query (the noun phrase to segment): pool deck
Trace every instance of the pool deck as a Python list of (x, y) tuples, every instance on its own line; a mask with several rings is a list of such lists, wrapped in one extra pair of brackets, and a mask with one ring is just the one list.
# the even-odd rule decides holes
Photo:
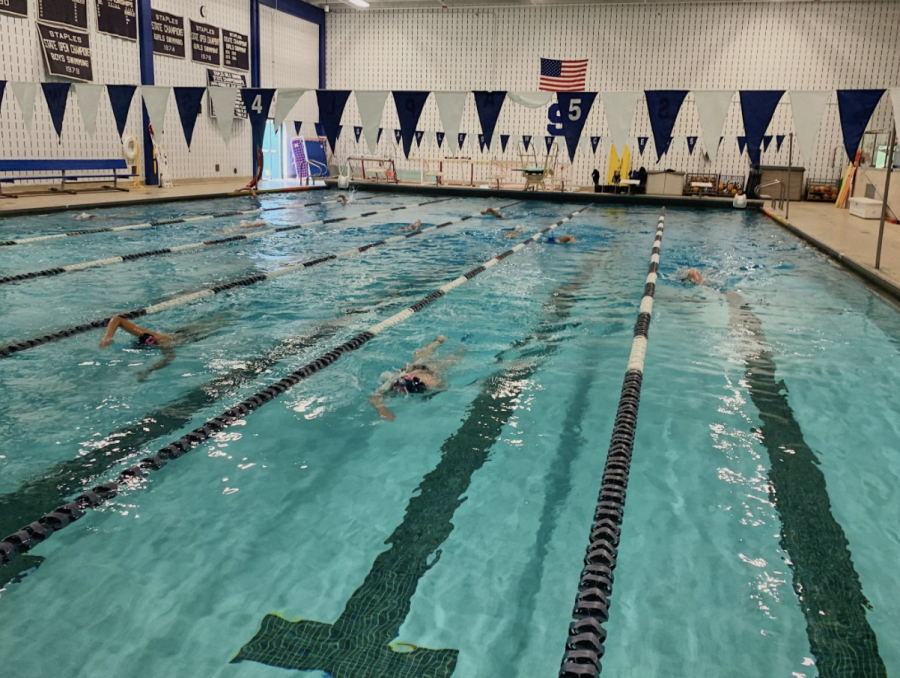
[(850, 215), (848, 209), (838, 209), (831, 203), (793, 202), (790, 206), (790, 218), (786, 219), (783, 211), (773, 209), (767, 204), (763, 211), (783, 226), (858, 275), (867, 282), (889, 295), (896, 301), (900, 301), (900, 225), (886, 222), (880, 269), (875, 269), (875, 260), (879, 227), (879, 220), (866, 220)]
[[(62, 193), (32, 193), (24, 190), (17, 199), (0, 198), (0, 218), (51, 213), (77, 209), (85, 210), (165, 202), (197, 200), (250, 195), (247, 191), (237, 192), (249, 182), (249, 177), (236, 177), (227, 180), (188, 182), (176, 184), (171, 188), (148, 187), (144, 186), (137, 187), (127, 186), (128, 192), (109, 190), (79, 190), (76, 194)], [(316, 190), (324, 189), (323, 185), (310, 187), (302, 186), (295, 180), (262, 181), (257, 193), (265, 193)]]

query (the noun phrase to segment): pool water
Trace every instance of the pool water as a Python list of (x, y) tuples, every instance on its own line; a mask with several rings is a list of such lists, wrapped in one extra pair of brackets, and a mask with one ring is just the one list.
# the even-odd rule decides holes
[[(558, 671), (656, 227), (656, 209), (594, 206), (556, 231), (577, 236), (575, 245), (530, 245), (333, 364), (0, 570), (0, 661), (10, 676), (198, 676), (272, 678), (299, 671), (338, 677), (555, 676)], [(894, 308), (764, 217), (752, 212), (668, 209), (603, 671), (615, 676), (880, 676), (900, 671), (900, 610), (891, 602), (900, 582), (900, 465), (897, 461), (900, 316)], [(141, 319), (137, 322), (165, 332), (196, 321), (209, 324), (211, 336), (177, 348), (173, 363), (149, 373), (160, 354), (135, 348), (121, 333), (109, 349), (98, 349), (99, 330), (0, 358), (0, 532), (11, 533), (247, 397), (509, 247), (506, 230), (520, 224), (527, 235), (576, 210), (574, 206), (525, 201), (505, 209), (506, 221), (487, 216)], [(487, 197), (446, 202), (205, 249), (0, 286), (0, 344), (26, 339), (228, 280), (381, 240), (417, 218), (427, 226), (505, 203)], [(236, 217), (0, 248), (0, 276), (202, 240), (239, 226)], [(0, 221), (0, 240), (93, 227), (254, 208), (249, 198), (99, 210), (105, 221), (74, 222), (72, 213)], [(368, 397), (437, 335), (446, 337), (432, 358), (457, 360), (436, 395), (388, 397), (395, 421), (380, 420)], [(359, 194), (371, 200), (265, 213), (276, 227), (424, 201), (414, 196)], [(706, 273), (707, 286), (686, 286), (675, 273), (691, 265)], [(311, 201), (288, 194), (262, 198), (263, 206)]]

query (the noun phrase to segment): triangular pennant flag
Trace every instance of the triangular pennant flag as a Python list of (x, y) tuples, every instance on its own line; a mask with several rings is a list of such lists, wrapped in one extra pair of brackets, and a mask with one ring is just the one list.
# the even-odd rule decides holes
[(302, 121), (295, 121), (293, 122), (295, 131), (295, 135), (298, 136), (300, 135), (300, 130), (302, 125)]
[(167, 105), (171, 90), (171, 87), (165, 86), (142, 86), (141, 92), (151, 127), (152, 125), (154, 135), (158, 143), (160, 143), (164, 132), (164, 128)]
[(776, 151), (779, 152), (785, 139), (786, 139), (786, 135), (777, 135), (775, 136), (776, 144)]
[(394, 133), (395, 143), (399, 144), (401, 141), (402, 137), (402, 133), (400, 129), (394, 129)]
[(383, 133), (383, 128), (379, 128), (378, 131), (376, 139), (376, 144), (381, 142), (380, 141)]
[(740, 154), (743, 155), (744, 152), (747, 146), (748, 142), (747, 136), (737, 136), (736, 139)]
[(364, 129), (360, 126), (354, 126), (354, 134), (356, 143), (358, 144), (362, 134), (363, 130)]
[(341, 121), (347, 101), (351, 93), (351, 90), (316, 90), (318, 104), (322, 130), (331, 147), (332, 153), (336, 151), (337, 139), (340, 133)]
[(780, 90), (743, 90), (739, 93), (746, 137), (746, 141), (751, 167), (756, 168), (760, 165), (760, 150), (762, 142), (762, 138), (770, 124), (777, 106), (784, 93)]
[(597, 95), (595, 92), (557, 92), (557, 98), (561, 114), (560, 121), (562, 125), (563, 135), (566, 140), (570, 160), (573, 161), (586, 120)]
[(605, 92), (600, 94), (603, 102), (610, 133), (611, 140), (617, 149), (624, 149), (630, 135), (631, 126), (639, 94), (638, 92)]
[(693, 154), (698, 138), (697, 136), (686, 136), (686, 142), (689, 154), (689, 155), (693, 155)]
[(546, 136), (545, 137), (545, 144), (547, 152), (549, 153), (553, 145), (554, 141), (554, 136), (548, 135)]
[(466, 140), (467, 134), (465, 133), (457, 133), (457, 148), (461, 151), (464, 144)]
[(492, 143), (495, 127), (504, 102), (506, 97), (506, 91), (474, 91), (473, 94), (475, 101), (476, 109), (486, 145), (490, 147)]
[(837, 90), (839, 114), (846, 152), (850, 161), (854, 161), (856, 153), (865, 130), (873, 113), (884, 93), (884, 89), (856, 89), (854, 90)]
[(689, 91), (683, 90), (645, 90), (645, 95), (651, 127), (653, 133), (658, 162), (667, 152), (671, 141), (673, 128), (684, 100)]
[(173, 92), (186, 143), (189, 150), (191, 145), (193, 134), (202, 103), (202, 98), (206, 91), (205, 87), (174, 87)]
[(523, 145), (526, 152), (528, 152), (529, 151), (532, 139), (532, 135), (523, 135), (522, 138)]
[[(262, 146), (272, 101), (276, 90), (271, 88), (241, 88), (241, 94), (242, 100), (247, 111), (251, 128), (254, 153)], [(320, 102), (320, 116), (322, 107)]]
[(445, 136), (445, 132), (435, 132), (437, 145), (440, 149), (441, 148), (444, 141)]
[(479, 147), (481, 152), (484, 153), (485, 148), (487, 144), (486, 143), (485, 135), (483, 133), (479, 133), (477, 136)]
[(385, 102), (389, 93), (388, 91), (355, 91), (355, 96), (359, 113), (362, 129), (371, 154), (375, 154), (378, 141)]
[(638, 136), (637, 139), (639, 154), (642, 155), (644, 154), (649, 138), (650, 137), (644, 136)]
[(508, 92), (507, 96), (515, 103), (528, 108), (540, 108), (545, 106), (550, 103), (552, 96), (552, 92), (546, 91), (536, 91), (534, 92)]
[(501, 146), (502, 152), (506, 153), (506, 149), (510, 138), (510, 135), (506, 134), (507, 135), (501, 134), (500, 137)]
[(120, 138), (123, 136), (125, 127), (133, 98), (136, 88), (134, 85), (107, 85), (106, 87), (108, 96)]
[(404, 155), (408, 158), (417, 125), (426, 101), (431, 93), (427, 91), (393, 91), (393, 95), (400, 124)]
[[(96, 124), (99, 106), (99, 102), (103, 89), (103, 85), (84, 83), (75, 84), (75, 92), (82, 118), (87, 132), (92, 139), (96, 132)], [(2, 91), (0, 91), (0, 101), (2, 101)]]
[(223, 87), (215, 86), (208, 88), (211, 105), (216, 117), (216, 121), (219, 132), (225, 142), (228, 143), (232, 137), (235, 103), (239, 94), (239, 89), (230, 87)]
[(602, 137), (596, 136), (591, 136), (590, 139), (591, 148), (593, 153), (596, 154), (599, 145)]
[(10, 84), (14, 94), (22, 113), (26, 128), (30, 134), (31, 130), (34, 112), (34, 104), (36, 93), (36, 83), (26, 82), (11, 82)]
[[(733, 98), (733, 91), (694, 91), (694, 95), (700, 123), (700, 130), (706, 152), (711, 162), (715, 162), (717, 155), (723, 129)], [(715, 143), (718, 137), (719, 143)]]
[[(435, 92), (435, 97), (444, 132), (447, 136), (452, 151), (455, 142), (459, 137), (459, 131), (466, 100), (469, 92)], [(457, 149), (461, 146), (457, 142)]]
[(284, 121), (298, 101), (307, 90), (302, 88), (278, 88), (273, 121), (274, 128), (276, 132), (280, 129)]
[(5, 80), (0, 80), (0, 105), (2, 105), (3, 98), (7, 81)]
[(724, 136), (720, 136), (719, 139), (719, 141), (717, 147), (718, 149), (718, 146), (721, 146), (724, 140)]
[(61, 143), (61, 135), (63, 122), (68, 101), (68, 96), (71, 85), (70, 83), (42, 83), (42, 87), (44, 95), (51, 117), (53, 124), (58, 136), (59, 143)]
[(423, 131), (419, 130), (415, 131), (415, 138), (417, 147), (421, 147), (422, 142), (425, 132)]
[(315, 133), (317, 137), (325, 137), (326, 135), (324, 126), (322, 122), (315, 122), (314, 127)]
[(762, 148), (763, 152), (766, 152), (774, 139), (774, 135), (764, 135), (763, 137)]
[(430, 149), (434, 147), (435, 143), (435, 132), (431, 131), (426, 132), (425, 140), (426, 146)]

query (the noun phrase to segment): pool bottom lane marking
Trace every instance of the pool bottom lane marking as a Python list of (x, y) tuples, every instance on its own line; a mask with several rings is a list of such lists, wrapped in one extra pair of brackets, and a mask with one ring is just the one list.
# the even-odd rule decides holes
[[(363, 252), (392, 243), (399, 242), (481, 216), (480, 211), (462, 217), (454, 218), (439, 224), (393, 236), (365, 245), (349, 249), (303, 262), (282, 267), (269, 272), (244, 277), (193, 292), (178, 294), (156, 304), (150, 306), (116, 314), (128, 320), (134, 319), (198, 301), (235, 288), (248, 286), (318, 265), (330, 261), (357, 255)], [(0, 347), (0, 358), (22, 351), (105, 327), (113, 316), (109, 316), (41, 336)], [(520, 203), (516, 201), (495, 209), (502, 210)], [(393, 211), (407, 209), (407, 205), (393, 208)]]
[(887, 678), (887, 671), (878, 650), (877, 638), (867, 619), (866, 610), (869, 606), (853, 563), (846, 535), (832, 512), (825, 478), (815, 453), (808, 445), (788, 401), (784, 382), (776, 380), (776, 365), (760, 321), (740, 294), (727, 292), (732, 327), (748, 336), (752, 344), (745, 357), (747, 389), (762, 422), (758, 436), (770, 459), (769, 496), (782, 521), (780, 545), (789, 557), (794, 590), (805, 618), (811, 653), (815, 656), (818, 675), (823, 678)]
[[(190, 217), (178, 218), (96, 229), (85, 229), (71, 232), (5, 241), (0, 241), (0, 247), (18, 245), (76, 236), (144, 229), (160, 226), (194, 222), (238, 216), (248, 216), (257, 215), (265, 212), (295, 209), (342, 202), (341, 198), (311, 203), (293, 204), (264, 208), (200, 215)], [(373, 199), (377, 196), (368, 196), (361, 198), (357, 198), (353, 202)]]
[(305, 671), (324, 671), (334, 678), (449, 678), (454, 672), (459, 652), (454, 649), (428, 649), (405, 644), (398, 646), (412, 651), (400, 652), (393, 645), (408, 614), (420, 579), (440, 560), (440, 548), (454, 530), (453, 515), (464, 500), (473, 476), (485, 463), (533, 377), (559, 347), (560, 342), (553, 337), (569, 316), (579, 293), (590, 280), (597, 262), (593, 257), (571, 282), (562, 285), (553, 292), (546, 318), (536, 326), (530, 338), (545, 344), (487, 377), (461, 425), (441, 446), (439, 463), (425, 475), (408, 502), (403, 520), (385, 541), (389, 548), (379, 553), (360, 587), (353, 593), (337, 620), (331, 624), (308, 620), (290, 621), (276, 614), (265, 615), (255, 636), (241, 649), (231, 662), (251, 661), (277, 667)]
[(295, 386), (317, 372), (329, 366), (343, 355), (356, 350), (382, 332), (419, 312), (456, 288), (520, 250), (540, 236), (551, 231), (588, 209), (588, 205), (543, 229), (524, 241), (447, 284), (402, 311), (375, 325), (236, 405), (148, 457), (141, 459), (139, 463), (122, 471), (116, 480), (103, 483), (81, 494), (71, 501), (0, 541), (0, 565), (7, 563), (83, 516), (86, 510), (98, 507), (114, 497), (124, 488), (138, 486), (148, 471), (160, 470), (169, 460), (176, 459)]
[(419, 207), (452, 200), (454, 198), (444, 198), (430, 201), (372, 210), (358, 214), (317, 220), (289, 226), (270, 228), (262, 230), (215, 239), (117, 256), (2, 277), (0, 277), (0, 284), (4, 284), (54, 276), (69, 272), (73, 272), (158, 256), (194, 250), (209, 246), (229, 244), (234, 242), (251, 240), (274, 234), (288, 232), (318, 225), (332, 224), (407, 209)]
[(602, 670), (601, 659), (605, 651), (606, 630), (601, 626), (607, 622), (613, 583), (629, 473), (637, 422), (645, 357), (658, 269), (660, 247), (664, 229), (665, 208), (661, 209), (649, 269), (634, 331), (634, 336), (603, 474), (601, 486), (579, 584), (573, 616), (559, 674), (561, 678), (595, 678)]

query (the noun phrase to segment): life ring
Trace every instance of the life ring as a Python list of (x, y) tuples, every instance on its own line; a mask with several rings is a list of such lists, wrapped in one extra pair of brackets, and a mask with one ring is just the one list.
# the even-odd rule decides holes
[(132, 135), (128, 134), (123, 137), (123, 151), (126, 159), (130, 162), (132, 162), (136, 160), (139, 150), (137, 139)]

